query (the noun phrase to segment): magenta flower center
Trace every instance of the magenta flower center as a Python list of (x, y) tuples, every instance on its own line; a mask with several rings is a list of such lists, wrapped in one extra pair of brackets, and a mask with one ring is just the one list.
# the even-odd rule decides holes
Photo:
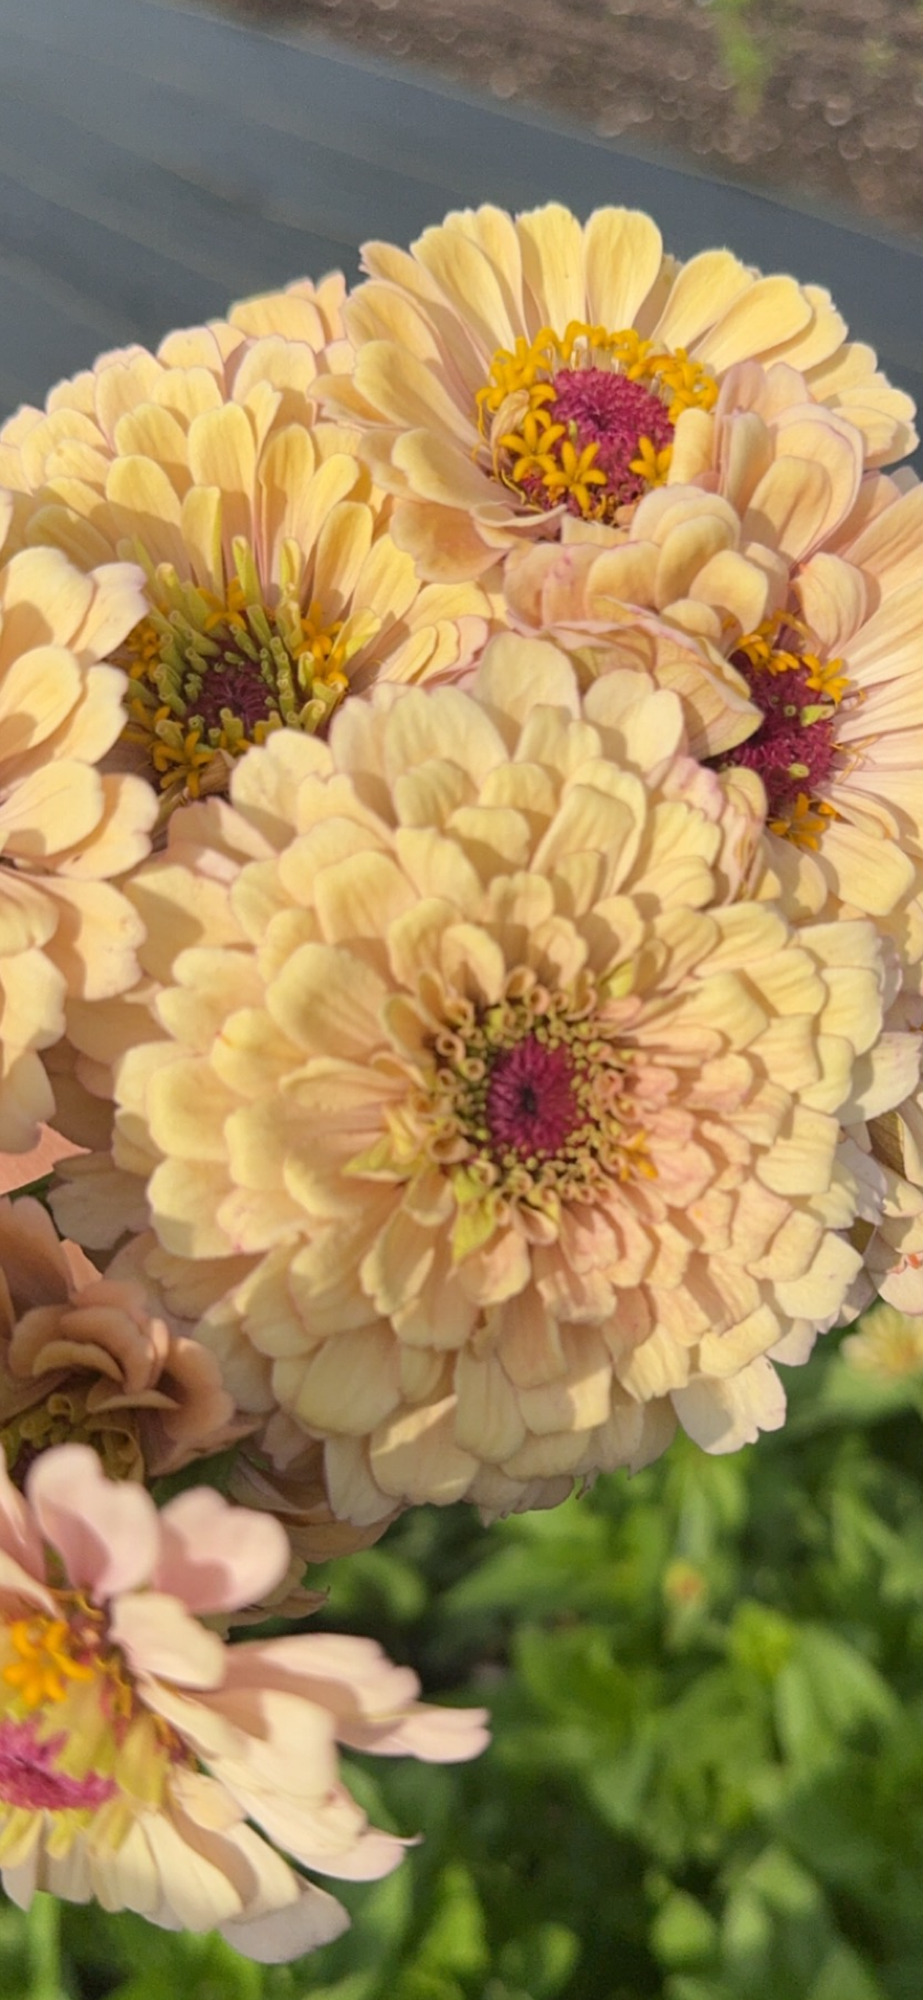
[(487, 1126), (494, 1151), (501, 1155), (511, 1151), (525, 1158), (540, 1154), (555, 1155), (583, 1118), (574, 1087), (574, 1072), (565, 1048), (545, 1046), (532, 1034), (513, 1047), (498, 1053), (490, 1070), (485, 1108)]
[(428, 1150), (434, 1164), (453, 1180), (463, 1211), (480, 1214), (480, 1202), (512, 1201), (550, 1212), (565, 1202), (586, 1200), (602, 1186), (655, 1175), (647, 1154), (647, 1134), (634, 1089), (635, 1054), (598, 1002), (591, 979), (572, 992), (546, 992), (521, 967), (510, 978), (515, 991), (483, 1010), (461, 995), (448, 1002), (445, 1024), (432, 1038), (424, 1115)]
[(839, 660), (822, 662), (794, 626), (772, 629), (768, 626), (742, 640), (730, 660), (747, 679), (753, 699), (762, 712), (762, 721), (752, 736), (721, 761), (756, 771), (767, 793), (767, 815), (770, 828), (815, 846), (823, 815), (832, 812), (822, 797), (838, 761), (838, 710), (848, 685)]
[[(599, 489), (607, 518), (620, 507), (636, 503), (650, 487), (652, 477), (634, 464), (642, 461), (644, 440), (657, 454), (673, 445), (674, 426), (660, 396), (647, 384), (604, 368), (561, 369), (553, 378), (555, 401), (547, 407), (553, 424), (564, 424), (566, 436), (580, 457), (589, 445), (597, 447), (591, 464), (605, 475), (606, 486)], [(575, 493), (568, 495), (568, 510), (579, 515), (582, 511)], [(648, 453), (648, 464), (653, 469), (654, 457)]]
[(56, 1768), (55, 1761), (67, 1739), (63, 1733), (43, 1742), (39, 1739), (36, 1723), (30, 1719), (19, 1721), (4, 1716), (0, 1721), (0, 1801), (10, 1806), (32, 1810), (93, 1810), (115, 1796), (118, 1788), (112, 1779), (91, 1772), (77, 1779)]

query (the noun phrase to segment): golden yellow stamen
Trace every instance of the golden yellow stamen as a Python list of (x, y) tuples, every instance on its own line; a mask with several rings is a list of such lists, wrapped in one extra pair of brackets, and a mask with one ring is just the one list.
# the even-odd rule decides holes
[(569, 438), (561, 446), (560, 458), (543, 474), (543, 483), (555, 503), (567, 496), (575, 497), (584, 516), (592, 512), (591, 486), (606, 486), (606, 475), (593, 465), (599, 449), (596, 443), (589, 444), (578, 453)]
[(667, 446), (658, 451), (651, 440), (643, 436), (639, 441), (638, 457), (630, 461), (630, 469), (643, 477), (651, 487), (661, 486), (666, 480), (672, 459), (672, 446)]
[(57, 1702), (64, 1699), (69, 1681), (92, 1681), (95, 1675), (94, 1665), (73, 1657), (71, 1628), (65, 1620), (40, 1615), (12, 1622), (6, 1630), (18, 1658), (3, 1668), (2, 1678), (14, 1691), (27, 1709), (35, 1709), (47, 1702)]

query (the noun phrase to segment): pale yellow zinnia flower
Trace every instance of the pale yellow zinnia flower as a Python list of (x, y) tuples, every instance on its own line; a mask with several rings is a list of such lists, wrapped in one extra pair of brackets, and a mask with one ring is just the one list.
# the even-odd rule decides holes
[(0, 1151), (25, 1153), (38, 1139), (38, 1123), (52, 1116), (53, 1097), (41, 1056), (63, 1034), (65, 1001), (72, 994), (94, 1001), (127, 988), (137, 975), (135, 949), (142, 933), (137, 917), (112, 881), (146, 854), (156, 806), (152, 791), (138, 778), (101, 773), (100, 767), (123, 727), (124, 675), (104, 662), (133, 626), (144, 603), (138, 569), (113, 562), (82, 575), (58, 550), (25, 550), (4, 561), (2, 546), (10, 503), (0, 500)]
[(364, 246), (368, 279), (346, 302), (347, 347), (330, 349), (331, 374), (321, 377), (326, 406), (362, 426), (375, 476), (396, 495), (395, 536), (432, 579), (479, 575), (521, 538), (554, 535), (564, 514), (620, 525), (644, 493), (672, 478), (685, 479), (688, 453), (708, 456), (711, 414), (725, 373), (742, 360), (784, 361), (803, 372), (812, 399), (841, 411), (862, 429), (870, 463), (887, 463), (913, 448), (913, 402), (879, 375), (871, 349), (845, 343), (846, 327), (825, 291), (784, 276), (763, 277), (724, 249), (702, 253), (683, 265), (664, 253), (660, 231), (647, 215), (614, 207), (599, 208), (583, 227), (565, 207), (552, 204), (514, 218), (493, 206), (451, 214), (405, 252), (384, 242)]
[(203, 803), (175, 817), (168, 854), (139, 873), (132, 890), (149, 930), (146, 954), (155, 1036), (118, 1063), (115, 1168), (106, 1163), (94, 1219), (92, 1165), (70, 1168), (83, 1230), (119, 1231), (118, 1176), (136, 1210), (146, 1200), (158, 1241), (199, 1290), (203, 1335), (223, 1353), (237, 1400), (265, 1410), (267, 1394), (325, 1448), (326, 1483), (336, 1513), (370, 1523), (404, 1503), (472, 1497), (490, 1510), (557, 1499), (575, 1477), (656, 1456), (677, 1416), (706, 1449), (727, 1450), (782, 1420), (783, 1396), (768, 1355), (797, 1360), (844, 1306), (862, 1261), (845, 1237), (858, 1212), (859, 1189), (843, 1155), (842, 1131), (906, 1086), (876, 1054), (889, 978), (868, 922), (791, 926), (758, 867), (760, 785), (745, 772), (728, 784), (687, 757), (679, 700), (637, 672), (604, 674), (581, 698), (569, 661), (552, 646), (505, 636), (489, 645), (472, 692), (384, 690), (341, 711), (326, 742), (280, 734), (236, 770), (232, 808)]
[(147, 579), (145, 611), (115, 657), (131, 678), (122, 760), (152, 779), (168, 806), (184, 795), (226, 789), (232, 761), (279, 726), (315, 732), (348, 691), (361, 691), (378, 677), (416, 681), (458, 666), (486, 635), (487, 601), (477, 587), (426, 587), (387, 531), (387, 508), (340, 426), (316, 423), (316, 340), (326, 332), (317, 308), (298, 292), (287, 315), (264, 299), (235, 308), (229, 321), (171, 334), (155, 356), (138, 347), (102, 357), (94, 370), (54, 390), (46, 411), (23, 410), (0, 432), (0, 477), (15, 493), (15, 531), (21, 543), (57, 545), (82, 566), (128, 556), (143, 565)]
[[(914, 558), (923, 519), (923, 493), (874, 475), (865, 488), (861, 434), (839, 414), (809, 404), (803, 378), (790, 367), (732, 369), (717, 401), (707, 494), (694, 486), (668, 487), (644, 499), (618, 546), (603, 547), (576, 523), (566, 546), (518, 551), (506, 563), (507, 613), (522, 629), (555, 630), (569, 647), (592, 648), (596, 670), (627, 652), (636, 632), (673, 635), (674, 684), (688, 705), (696, 755), (758, 772), (765, 786), (772, 857), (797, 905), (814, 913), (846, 904), (884, 920), (899, 909), (915, 935), (904, 939), (906, 960), (923, 953), (923, 925), (916, 907), (923, 856), (923, 796), (917, 775), (923, 761), (923, 587)], [(691, 651), (684, 685), (676, 646), (682, 637), (704, 653), (710, 683), (750, 698), (731, 715), (704, 711)], [(719, 752), (716, 726), (734, 733)]]

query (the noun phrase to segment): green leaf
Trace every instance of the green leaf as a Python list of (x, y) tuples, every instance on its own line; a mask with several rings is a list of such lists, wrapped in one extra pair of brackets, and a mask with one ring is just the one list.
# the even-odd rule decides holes
[(685, 1891), (677, 1889), (671, 1892), (660, 1906), (651, 1926), (651, 1945), (658, 1958), (666, 1968), (693, 1969), (715, 1958), (718, 1940), (718, 1928), (713, 1917), (697, 1899)]
[(498, 1970), (511, 1985), (522, 1988), (534, 2000), (555, 2000), (562, 1994), (580, 1956), (581, 1944), (574, 1931), (559, 1923), (548, 1922), (537, 1925), (506, 1945), (500, 1955)]
[(812, 1767), (836, 1755), (842, 1742), (865, 1730), (877, 1735), (901, 1725), (900, 1704), (882, 1676), (843, 1636), (819, 1626), (805, 1626), (796, 1634), (789, 1662), (782, 1669), (775, 1682), (775, 1708), (778, 1731), (788, 1758)]
[(888, 2000), (884, 1989), (878, 1982), (867, 1967), (849, 1947), (844, 1944), (836, 1947), (827, 1959), (817, 1978), (805, 2000)]
[(451, 1863), (443, 1872), (437, 1885), (435, 1914), (424, 1936), (419, 1961), (432, 1969), (465, 1976), (478, 1974), (489, 1967), (484, 1915), (471, 1872), (460, 1861)]

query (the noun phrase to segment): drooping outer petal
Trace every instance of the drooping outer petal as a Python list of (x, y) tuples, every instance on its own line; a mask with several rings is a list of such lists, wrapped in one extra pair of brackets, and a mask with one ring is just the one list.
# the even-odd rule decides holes
[[(299, 1648), (279, 1659), (272, 1641), (237, 1650), (199, 1621), (180, 1594), (240, 1608), (243, 1594), (265, 1582), (283, 1536), (276, 1523), (225, 1504), (213, 1490), (187, 1490), (160, 1516), (145, 1490), (106, 1480), (94, 1452), (78, 1444), (41, 1453), (29, 1473), (25, 1498), (13, 1492), (0, 1460), (0, 1522), (10, 1548), (0, 1552), (0, 1867), (5, 1890), (26, 1908), (37, 1888), (82, 1903), (95, 1896), (106, 1909), (133, 1909), (160, 1926), (202, 1933), (219, 1927), (238, 1949), (264, 1962), (280, 1962), (339, 1934), (346, 1912), (300, 1873), (306, 1865), (347, 1881), (373, 1880), (400, 1864), (406, 1842), (373, 1827), (340, 1780), (335, 1738), (349, 1739), (349, 1711), (389, 1751), (449, 1762), (478, 1753), (485, 1740), (480, 1714), (449, 1714), (440, 1740), (437, 1711), (417, 1711), (417, 1680), (356, 1639), (322, 1644), (315, 1673), (300, 1671)], [(171, 1574), (181, 1594), (161, 1585)]]

